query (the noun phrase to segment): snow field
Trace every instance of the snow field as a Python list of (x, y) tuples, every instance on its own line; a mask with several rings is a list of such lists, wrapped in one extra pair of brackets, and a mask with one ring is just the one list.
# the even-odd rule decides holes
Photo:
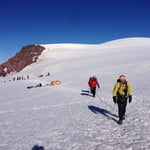
[[(0, 150), (30, 150), (36, 144), (43, 146), (47, 150), (150, 150), (150, 128), (149, 130), (150, 122), (150, 102), (149, 104), (150, 96), (149, 92), (150, 90), (149, 82), (150, 50), (150, 39), (144, 38), (141, 39), (137, 38), (129, 39), (131, 38), (109, 42), (101, 45), (76, 45), (72, 44), (52, 45), (45, 45), (46, 50), (40, 57), (38, 62), (26, 68), (21, 72), (7, 77), (6, 80), (15, 76), (25, 75), (29, 74), (31, 78), (29, 80), (1, 83), (0, 86), (1, 90), (0, 101), (0, 127), (1, 131), (0, 136)], [(133, 102), (127, 105), (127, 109), (126, 118), (122, 125), (117, 125), (118, 116), (117, 109), (117, 105), (114, 105), (112, 99), (112, 92), (113, 86), (120, 74), (125, 74), (133, 89)], [(90, 75), (96, 75), (100, 83), (100, 89), (97, 89), (97, 93), (96, 98), (91, 97), (90, 93), (86, 92), (89, 90), (87, 82)], [(39, 87), (40, 88), (27, 89), (26, 86), (35, 85), (41, 82), (43, 86), (52, 81), (53, 80), (62, 80), (62, 85)], [(48, 71), (52, 75), (48, 77), (38, 78), (37, 75), (42, 74), (46, 75)]]

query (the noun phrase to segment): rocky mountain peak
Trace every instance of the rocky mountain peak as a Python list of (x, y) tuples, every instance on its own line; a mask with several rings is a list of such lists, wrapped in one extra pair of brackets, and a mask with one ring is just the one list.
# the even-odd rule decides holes
[(0, 76), (6, 76), (6, 75), (14, 72), (18, 72), (25, 68), (27, 66), (37, 61), (39, 55), (41, 55), (41, 54), (45, 48), (39, 45), (29, 45), (24, 47), (23, 47), (15, 56), (11, 58), (7, 61), (0, 65)]

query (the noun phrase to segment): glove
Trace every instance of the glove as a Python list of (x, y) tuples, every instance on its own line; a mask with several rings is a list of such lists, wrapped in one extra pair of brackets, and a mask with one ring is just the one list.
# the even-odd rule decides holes
[(113, 102), (116, 103), (117, 103), (116, 96), (113, 96)]
[(132, 99), (132, 95), (129, 95), (129, 103), (131, 103)]
[(98, 87), (99, 88), (100, 88), (99, 84)]

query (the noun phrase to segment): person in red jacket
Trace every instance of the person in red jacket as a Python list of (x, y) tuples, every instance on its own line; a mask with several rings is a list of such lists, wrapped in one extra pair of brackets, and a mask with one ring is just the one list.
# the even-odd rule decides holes
[(99, 84), (96, 77), (94, 76), (92, 77), (90, 77), (88, 83), (90, 88), (90, 92), (94, 95), (92, 96), (95, 97), (96, 91), (96, 87), (100, 88)]

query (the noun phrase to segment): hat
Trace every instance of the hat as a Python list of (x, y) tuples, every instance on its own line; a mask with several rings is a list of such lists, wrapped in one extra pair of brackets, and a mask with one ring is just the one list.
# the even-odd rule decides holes
[(126, 76), (124, 75), (120, 75), (119, 78), (121, 80), (125, 80), (126, 78)]

